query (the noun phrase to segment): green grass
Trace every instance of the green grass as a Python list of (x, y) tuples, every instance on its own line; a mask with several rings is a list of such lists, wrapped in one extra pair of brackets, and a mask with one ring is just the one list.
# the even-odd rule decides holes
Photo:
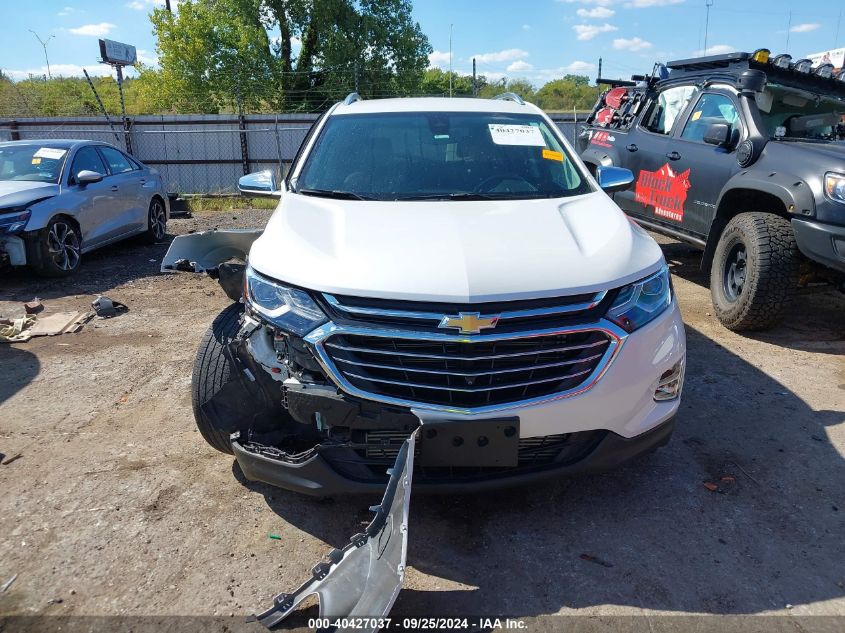
[(218, 211), (225, 212), (237, 209), (253, 208), (256, 209), (274, 209), (278, 203), (278, 199), (272, 198), (249, 198), (242, 196), (233, 196), (231, 197), (194, 197), (186, 198), (188, 209), (192, 212), (211, 212)]

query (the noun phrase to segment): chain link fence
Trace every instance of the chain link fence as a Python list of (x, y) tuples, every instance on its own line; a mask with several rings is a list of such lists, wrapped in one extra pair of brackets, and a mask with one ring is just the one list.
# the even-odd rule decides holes
[[(112, 143), (160, 172), (169, 191), (174, 193), (215, 195), (235, 193), (238, 177), (250, 172), (271, 168), (283, 177), (311, 126), (319, 114), (260, 114), (242, 115), (224, 114), (220, 115), (146, 115), (108, 121), (102, 117), (63, 117), (0, 119), (0, 141), (46, 139), (84, 139)], [(577, 124), (577, 114), (552, 114), (552, 118), (568, 140), (573, 142)]]

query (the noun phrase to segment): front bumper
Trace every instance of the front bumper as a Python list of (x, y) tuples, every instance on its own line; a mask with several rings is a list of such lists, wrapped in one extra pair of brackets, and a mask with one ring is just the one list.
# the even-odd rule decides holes
[(23, 266), (27, 264), (26, 249), (26, 245), (23, 239), (17, 235), (0, 235), (0, 266)]
[[(474, 491), (526, 484), (546, 478), (611, 468), (665, 443), (671, 434), (680, 399), (655, 402), (654, 397), (660, 375), (685, 359), (685, 334), (677, 305), (674, 301), (669, 309), (652, 322), (628, 336), (601, 377), (587, 390), (565, 397), (488, 413), (458, 414), (454, 412), (408, 409), (362, 400), (359, 408), (354, 398), (310, 395), (307, 388), (289, 401), (290, 413), (299, 423), (308, 424), (317, 415), (331, 427), (393, 429), (409, 433), (418, 425), (494, 421), (507, 417), (519, 418), (519, 440), (554, 438), (561, 446), (560, 453), (540, 463), (520, 460), (520, 464), (514, 467), (470, 469), (457, 462), (449, 472), (429, 476), (424, 472), (415, 474), (415, 489), (450, 492)], [(246, 436), (233, 440), (232, 448), (246, 478), (317, 496), (368, 492), (383, 489), (384, 481), (378, 478), (357, 476), (354, 469), (343, 466), (356, 459), (349, 448), (320, 445), (293, 457)], [(342, 459), (336, 456), (343, 450), (349, 451)]]
[[(414, 489), (419, 492), (456, 494), (497, 490), (510, 487), (516, 487), (565, 476), (609, 470), (652, 451), (668, 442), (674, 429), (674, 417), (635, 438), (626, 438), (614, 433), (607, 433), (588, 455), (575, 463), (550, 464), (532, 468), (511, 470), (461, 479), (433, 481), (415, 477)], [(333, 468), (329, 461), (316, 452), (298, 463), (279, 460), (246, 449), (238, 440), (233, 440), (232, 446), (236, 459), (245, 477), (252, 481), (258, 481), (308, 495), (320, 497), (351, 494), (378, 493), (384, 490), (385, 482), (378, 480), (357, 480), (346, 477)]]
[(801, 252), (809, 258), (841, 272), (845, 272), (845, 227), (799, 219), (795, 218), (791, 221), (797, 244)]

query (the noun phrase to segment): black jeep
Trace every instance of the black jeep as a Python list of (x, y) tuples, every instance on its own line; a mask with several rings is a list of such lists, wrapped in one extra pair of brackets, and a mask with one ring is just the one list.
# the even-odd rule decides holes
[(842, 284), (845, 267), (845, 134), (845, 72), (825, 63), (815, 68), (807, 58), (793, 62), (787, 54), (771, 58), (768, 49), (748, 53), (735, 53), (657, 64), (650, 76), (633, 76), (631, 81), (602, 81), (613, 86), (602, 95), (579, 135), (580, 155), (589, 166), (616, 165), (634, 171), (636, 187), (615, 194), (615, 200), (623, 210), (647, 228), (704, 249), (702, 267), (710, 266), (712, 299), (717, 317), (732, 331), (772, 327), (782, 315), (798, 285), (800, 274)]

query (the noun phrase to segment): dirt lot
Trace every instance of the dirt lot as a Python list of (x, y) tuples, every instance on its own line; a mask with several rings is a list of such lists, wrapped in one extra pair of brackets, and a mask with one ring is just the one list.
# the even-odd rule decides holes
[[(634, 615), (650, 629), (675, 620), (655, 616), (701, 614), (780, 614), (785, 618), (765, 618), (767, 631), (782, 621), (788, 630), (819, 628), (826, 619), (798, 620), (809, 615), (845, 615), (845, 297), (832, 291), (807, 295), (782, 327), (764, 335), (739, 336), (722, 329), (714, 317), (696, 253), (675, 242), (663, 245), (673, 268), (688, 335), (688, 374), (676, 435), (667, 447), (621, 470), (509, 493), (458, 498), (417, 496), (412, 500), (407, 582), (392, 615), (507, 615), (527, 618), (547, 614), (600, 616), (581, 620), (599, 629), (609, 616)], [(0, 315), (19, 315), (22, 301), (41, 296), (49, 311), (84, 310), (98, 292), (128, 304), (130, 312), (109, 321), (94, 321), (77, 334), (0, 347), (0, 452), (18, 459), (0, 468), (0, 585), (16, 574), (16, 580), (0, 597), (0, 615), (219, 615), (206, 630), (221, 630), (270, 604), (275, 593), (295, 588), (330, 547), (342, 546), (369, 518), (370, 498), (315, 500), (243, 480), (232, 459), (209, 448), (195, 429), (190, 408), (190, 370), (199, 337), (227, 300), (218, 284), (205, 276), (157, 274), (166, 245), (147, 247), (127, 242), (90, 255), (78, 276), (68, 281), (45, 281), (20, 272), (0, 278)], [(266, 221), (269, 211), (240, 211), (171, 221), (170, 231), (176, 234), (213, 227), (256, 226)], [(720, 491), (709, 491), (704, 481), (719, 481)], [(600, 558), (606, 565), (581, 558), (582, 553)]]

